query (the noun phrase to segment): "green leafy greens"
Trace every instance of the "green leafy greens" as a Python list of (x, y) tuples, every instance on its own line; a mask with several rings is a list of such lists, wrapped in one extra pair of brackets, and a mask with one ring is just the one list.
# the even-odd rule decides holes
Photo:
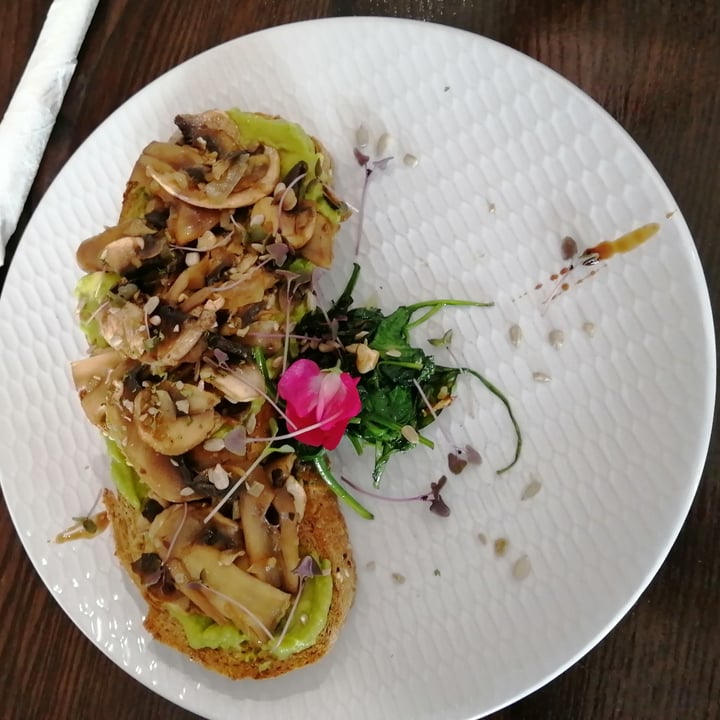
[[(311, 346), (302, 350), (300, 356), (314, 361), (323, 369), (337, 367), (360, 379), (358, 389), (362, 403), (362, 410), (348, 425), (346, 434), (360, 454), (367, 446), (374, 448), (373, 482), (378, 486), (389, 459), (396, 453), (411, 449), (417, 441), (432, 448), (433, 443), (420, 433), (442, 412), (443, 399), (451, 396), (459, 375), (466, 373), (480, 380), (487, 389), (502, 401), (509, 413), (517, 438), (515, 456), (509, 464), (497, 472), (505, 472), (518, 460), (521, 446), (521, 435), (508, 400), (495, 386), (474, 370), (440, 365), (430, 356), (410, 342), (410, 331), (446, 306), (487, 307), (493, 304), (470, 301), (439, 299), (399, 307), (388, 316), (376, 307), (353, 307), (353, 293), (360, 271), (359, 265), (355, 264), (346, 288), (326, 313), (320, 307), (305, 315), (294, 331), (298, 334), (313, 337), (329, 337), (341, 347), (338, 353), (322, 351)], [(366, 343), (370, 349), (379, 353), (377, 365), (368, 372), (359, 375), (355, 354), (343, 349), (358, 343)]]

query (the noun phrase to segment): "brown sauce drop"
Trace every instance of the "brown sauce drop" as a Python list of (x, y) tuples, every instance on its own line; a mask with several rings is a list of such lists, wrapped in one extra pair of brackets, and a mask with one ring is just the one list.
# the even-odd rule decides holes
[(604, 241), (593, 247), (586, 249), (582, 256), (594, 256), (599, 260), (606, 260), (617, 254), (629, 252), (645, 242), (652, 237), (659, 231), (660, 227), (659, 223), (649, 223), (621, 236), (613, 241)]

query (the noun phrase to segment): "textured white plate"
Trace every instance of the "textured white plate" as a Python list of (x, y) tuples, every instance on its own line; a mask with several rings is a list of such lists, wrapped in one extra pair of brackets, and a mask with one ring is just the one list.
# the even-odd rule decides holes
[[(151, 689), (202, 715), (258, 718), (470, 718), (489, 712), (537, 688), (582, 655), (616, 623), (657, 571), (686, 516), (704, 462), (713, 410), (715, 363), (710, 310), (700, 265), (688, 230), (665, 185), (644, 155), (606, 113), (569, 83), (523, 55), (475, 35), (416, 22), (374, 19), (338, 19), (281, 27), (222, 45), (178, 67), (129, 100), (88, 139), (56, 179), (30, 223), (9, 272), (0, 307), (0, 470), (5, 497), (26, 550), (47, 586), (78, 627), (111, 659)], [(444, 521), (419, 504), (374, 503), (374, 523), (348, 516), (360, 573), (356, 605), (334, 652), (318, 665), (274, 681), (233, 683), (212, 675), (149, 639), (141, 627), (143, 607), (112, 557), (110, 537), (60, 546), (47, 541), (89, 507), (108, 476), (101, 441), (83, 417), (71, 386), (68, 363), (85, 349), (74, 321), (74, 249), (80, 240), (115, 220), (127, 174), (146, 142), (170, 135), (174, 114), (235, 105), (291, 117), (322, 138), (336, 159), (339, 191), (357, 204), (363, 177), (351, 154), (357, 126), (364, 122), (374, 136), (391, 132), (399, 156), (411, 151), (421, 162), (413, 169), (398, 161), (372, 180), (361, 260), (364, 270), (357, 299), (378, 301), (385, 308), (429, 297), (495, 299), (495, 309), (447, 311), (415, 334), (418, 340), (455, 328), (455, 356), (484, 373), (509, 394), (526, 438), (519, 466), (501, 478), (492, 473), (512, 452), (512, 433), (502, 409), (482, 388), (462, 380), (459, 400), (441, 420), (458, 442), (472, 441), (485, 457), (483, 466), (451, 480), (445, 496), (454, 513)], [(565, 234), (588, 246), (653, 220), (662, 223), (659, 235), (543, 308)], [(418, 451), (392, 461), (383, 489), (392, 495), (418, 492), (444, 471), (442, 452)], [(341, 286), (352, 262), (355, 220), (341, 239), (329, 291)], [(366, 482), (368, 465), (343, 446), (334, 463), (357, 482)], [(523, 582), (512, 578), (512, 565), (526, 554), (533, 570)], [(534, 475), (543, 483), (539, 495), (521, 502), (520, 494)], [(525, 338), (517, 349), (508, 342), (508, 327), (520, 323)], [(567, 341), (558, 351), (546, 340), (550, 329), (563, 329)], [(508, 555), (494, 557), (492, 539), (508, 538)], [(532, 381), (535, 370), (553, 377), (547, 384)], [(581, 328), (586, 320), (597, 325), (592, 339)]]

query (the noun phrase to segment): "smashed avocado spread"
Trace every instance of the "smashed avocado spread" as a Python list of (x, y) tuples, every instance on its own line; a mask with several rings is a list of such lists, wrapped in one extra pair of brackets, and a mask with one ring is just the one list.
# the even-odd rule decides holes
[(99, 308), (107, 299), (109, 292), (121, 282), (121, 276), (112, 272), (95, 271), (82, 276), (76, 285), (75, 292), (78, 299), (80, 327), (91, 346), (100, 347), (108, 347), (102, 335), (96, 317)]
[(148, 495), (149, 489), (147, 485), (141, 481), (137, 473), (128, 463), (119, 446), (110, 438), (106, 437), (106, 442), (108, 453), (111, 459), (110, 469), (111, 477), (118, 491), (134, 509), (140, 510), (143, 502)]
[[(266, 645), (266, 650), (281, 660), (314, 645), (326, 624), (332, 598), (332, 579), (330, 574), (311, 578), (305, 582), (297, 608), (292, 616), (289, 627), (279, 646), (274, 639)], [(173, 618), (179, 622), (183, 629), (189, 645), (194, 649), (210, 648), (236, 651), (247, 655), (249, 661), (255, 657), (253, 651), (247, 649), (247, 637), (231, 624), (219, 625), (210, 618), (202, 614), (185, 612), (169, 602), (166, 607)], [(321, 567), (330, 567), (325, 560)]]
[(323, 155), (319, 152), (312, 138), (298, 125), (279, 118), (232, 109), (227, 111), (228, 115), (239, 128), (242, 141), (248, 144), (256, 142), (276, 148), (280, 154), (281, 176), (285, 176), (300, 162), (304, 162), (307, 167), (307, 175), (303, 182), (304, 197), (317, 203), (318, 212), (334, 223), (342, 222), (343, 214), (328, 203), (323, 194), (322, 183), (329, 181), (329, 177), (317, 176), (317, 170), (323, 165)]
[[(276, 646), (276, 641), (269, 642), (266, 649), (278, 659), (284, 659), (313, 645), (325, 627), (332, 599), (332, 578), (330, 574), (308, 578), (304, 583), (302, 593), (281, 643)], [(166, 603), (167, 611), (180, 623), (190, 646), (194, 649), (209, 648), (214, 649), (233, 650), (243, 653), (247, 637), (231, 624), (220, 625), (207, 616), (197, 613), (188, 613), (171, 603)], [(107, 449), (111, 459), (111, 476), (120, 494), (136, 509), (140, 509), (149, 491), (133, 468), (129, 466), (120, 448), (112, 439), (106, 438)], [(331, 565), (325, 560), (319, 564), (324, 571), (328, 571)], [(252, 659), (253, 651), (247, 651), (248, 659)]]

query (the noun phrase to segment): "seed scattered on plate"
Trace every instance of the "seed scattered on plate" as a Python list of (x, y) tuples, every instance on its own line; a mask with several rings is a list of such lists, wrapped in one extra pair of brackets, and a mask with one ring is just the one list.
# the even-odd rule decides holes
[(493, 546), (494, 548), (494, 552), (497, 557), (503, 557), (506, 553), (509, 545), (509, 541), (505, 538), (497, 538), (494, 542)]
[(405, 576), (399, 573), (392, 573), (392, 577), (394, 581), (398, 584), (404, 584), (406, 580)]
[(356, 144), (358, 148), (364, 148), (368, 146), (369, 140), (369, 133), (367, 127), (364, 125), (360, 125), (356, 131)]
[(414, 155), (410, 153), (406, 153), (403, 158), (403, 162), (406, 166), (411, 167), (416, 167), (419, 163), (418, 158)]
[(539, 383), (547, 383), (551, 381), (551, 376), (543, 372), (537, 371), (532, 373), (533, 380)]
[(478, 537), (479, 542), (483, 545), (487, 545), (487, 537), (484, 533), (480, 532), (477, 537)]
[(392, 135), (386, 132), (381, 135), (378, 140), (376, 146), (376, 155), (381, 158), (385, 157), (393, 143), (393, 139)]
[(488, 211), (490, 214), (494, 214), (496, 211), (496, 206), (494, 203), (490, 202), (488, 202)]
[(563, 345), (565, 341), (565, 336), (563, 331), (558, 329), (554, 329), (548, 334), (548, 339), (551, 346), (555, 349), (560, 349)]
[(517, 580), (523, 580), (528, 577), (532, 569), (530, 561), (527, 555), (523, 555), (516, 560), (512, 567), (512, 575)]
[(509, 329), (508, 333), (510, 342), (513, 346), (518, 347), (522, 339), (523, 335), (521, 327), (517, 324), (513, 324)]
[(590, 322), (584, 322), (582, 328), (585, 333), (590, 337), (594, 336), (596, 331), (596, 327), (594, 323)]
[(532, 478), (530, 482), (526, 486), (523, 491), (521, 495), (521, 500), (525, 501), (530, 499), (536, 496), (540, 491), (542, 486), (540, 482), (537, 478)]

